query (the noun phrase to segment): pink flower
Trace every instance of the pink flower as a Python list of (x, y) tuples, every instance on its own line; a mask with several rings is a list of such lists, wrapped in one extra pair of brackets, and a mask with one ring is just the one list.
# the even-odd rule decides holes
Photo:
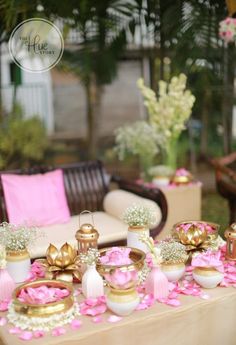
[(145, 258), (147, 266), (151, 268), (154, 266), (153, 260), (153, 256), (149, 251), (146, 255), (146, 260)]
[(3, 312), (8, 310), (8, 305), (9, 307), (10, 300), (6, 300), (4, 301), (0, 301), (0, 312)]
[(194, 267), (212, 267), (219, 271), (223, 273), (224, 271), (224, 266), (222, 261), (221, 260), (221, 253), (220, 251), (216, 252), (212, 252), (211, 250), (206, 251), (206, 252), (199, 254), (196, 256), (192, 258), (192, 263), (190, 264)]
[(30, 288), (22, 289), (18, 295), (18, 299), (22, 302), (32, 304), (45, 304), (58, 301), (64, 298), (69, 295), (69, 291), (66, 289), (55, 288), (46, 286), (47, 285), (42, 285), (42, 286), (35, 288)]
[(54, 328), (52, 331), (52, 336), (58, 336), (62, 335), (66, 333), (66, 330), (62, 327), (56, 327), (58, 328)]
[(122, 271), (121, 269), (117, 268), (113, 273), (109, 274), (105, 274), (104, 276), (108, 283), (117, 287), (125, 289), (129, 287), (131, 283), (132, 283), (138, 279), (138, 275), (136, 270), (128, 271)]
[(124, 265), (132, 263), (131, 258), (130, 260), (129, 256), (131, 249), (129, 248), (124, 248), (114, 247), (112, 248), (106, 252), (106, 254), (101, 257), (100, 260), (101, 263), (107, 265)]
[(95, 316), (102, 314), (107, 310), (106, 301), (106, 300), (105, 296), (101, 296), (97, 298), (89, 298), (84, 300), (80, 305), (80, 312), (82, 315)]
[(190, 175), (190, 172), (184, 168), (180, 168), (176, 170), (175, 175), (178, 176), (186, 176)]

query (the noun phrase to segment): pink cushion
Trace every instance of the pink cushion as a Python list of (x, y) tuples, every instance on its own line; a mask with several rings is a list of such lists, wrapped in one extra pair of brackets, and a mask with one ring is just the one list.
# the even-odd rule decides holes
[(2, 174), (2, 179), (3, 189), (5, 197), (9, 221), (14, 224), (21, 224), (25, 222), (28, 224), (39, 226), (44, 226), (52, 224), (63, 223), (68, 222), (70, 218), (70, 214), (66, 198), (63, 180), (63, 171), (59, 169), (44, 174), (26, 175)]

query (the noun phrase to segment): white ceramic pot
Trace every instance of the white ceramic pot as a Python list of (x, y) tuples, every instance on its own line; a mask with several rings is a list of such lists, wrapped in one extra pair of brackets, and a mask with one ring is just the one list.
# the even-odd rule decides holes
[(147, 245), (140, 240), (140, 235), (145, 234), (146, 236), (150, 236), (150, 232), (147, 228), (139, 226), (131, 226), (128, 228), (127, 241), (127, 246), (130, 247), (139, 249), (146, 253), (148, 252), (148, 248)]
[(182, 278), (185, 272), (185, 264), (183, 263), (178, 263), (174, 264), (161, 264), (161, 270), (165, 275), (170, 282), (177, 281)]
[(161, 176), (163, 177), (159, 176), (161, 177), (155, 176), (157, 177), (153, 178), (152, 183), (157, 186), (163, 187), (168, 186), (170, 182), (170, 178), (169, 177)]
[(28, 250), (23, 250), (25, 251), (7, 251), (6, 255), (6, 259), (7, 263), (6, 268), (8, 272), (16, 283), (20, 283), (24, 282), (27, 278), (30, 271), (31, 265), (30, 256)]
[(126, 316), (130, 314), (135, 310), (139, 303), (140, 299), (138, 294), (135, 288), (131, 288), (126, 290), (122, 290), (114, 289), (113, 290), (112, 287), (107, 296), (107, 306), (111, 311), (117, 315), (122, 316)]
[(95, 298), (104, 295), (104, 289), (103, 280), (99, 273), (97, 272), (96, 267), (95, 265), (89, 265), (88, 264), (87, 269), (83, 275), (82, 280), (82, 291), (83, 293), (86, 298)]
[(224, 276), (223, 273), (220, 272), (215, 269), (216, 268), (210, 267), (196, 267), (193, 271), (193, 277), (196, 282), (201, 286), (205, 288), (214, 288), (222, 281)]

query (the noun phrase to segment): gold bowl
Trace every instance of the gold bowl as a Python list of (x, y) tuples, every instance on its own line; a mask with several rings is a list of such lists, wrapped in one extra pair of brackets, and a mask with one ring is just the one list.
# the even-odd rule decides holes
[[(129, 252), (129, 257), (132, 261), (132, 263), (123, 265), (110, 265), (99, 263), (97, 263), (97, 269), (100, 274), (105, 278), (109, 286), (115, 289), (127, 289), (133, 287), (136, 283), (138, 279), (138, 275), (134, 273), (138, 273), (144, 266), (144, 262), (146, 255), (143, 251), (135, 248), (127, 247), (131, 249), (130, 254)], [(122, 286), (118, 283), (115, 282), (117, 276), (121, 277), (122, 274), (125, 282)], [(105, 248), (99, 250), (101, 257), (106, 254), (108, 250), (111, 250), (111, 248)], [(128, 248), (123, 246), (118, 247), (121, 248)]]
[(174, 175), (171, 180), (172, 183), (179, 185), (184, 184), (182, 185), (188, 184), (193, 181), (193, 177), (191, 173), (186, 174), (188, 175)]
[[(207, 240), (212, 240), (216, 239), (218, 235), (219, 225), (215, 223), (203, 221), (193, 221), (189, 220), (191, 221), (186, 221), (180, 222), (174, 225), (173, 230), (173, 234), (181, 243), (185, 245), (189, 245), (197, 247)], [(183, 228), (178, 229), (181, 225), (185, 225), (186, 224), (192, 224), (186, 232)], [(207, 225), (211, 226), (214, 230), (212, 233), (208, 233), (206, 229)], [(200, 228), (199, 223), (204, 225), (204, 228)]]
[[(71, 308), (74, 303), (73, 288), (72, 284), (63, 281), (57, 280), (52, 280), (42, 279), (31, 282), (22, 284), (15, 289), (13, 293), (13, 304), (15, 312), (31, 317), (47, 317), (51, 315), (60, 313), (65, 312)], [(32, 304), (21, 302), (18, 298), (19, 294), (22, 289), (30, 288), (34, 288), (42, 286), (42, 285), (46, 285), (47, 287), (51, 287), (65, 289), (69, 290), (69, 295), (59, 301), (54, 302), (45, 304)]]

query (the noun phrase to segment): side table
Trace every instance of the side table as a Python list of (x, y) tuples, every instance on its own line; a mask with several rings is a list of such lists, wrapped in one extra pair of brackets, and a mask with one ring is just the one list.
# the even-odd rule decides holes
[(174, 186), (163, 187), (159, 187), (164, 194), (167, 200), (168, 208), (167, 220), (165, 226), (157, 237), (157, 239), (162, 239), (169, 235), (171, 231), (174, 224), (181, 221), (192, 220), (201, 220), (201, 201), (202, 185), (199, 181), (188, 185)]

